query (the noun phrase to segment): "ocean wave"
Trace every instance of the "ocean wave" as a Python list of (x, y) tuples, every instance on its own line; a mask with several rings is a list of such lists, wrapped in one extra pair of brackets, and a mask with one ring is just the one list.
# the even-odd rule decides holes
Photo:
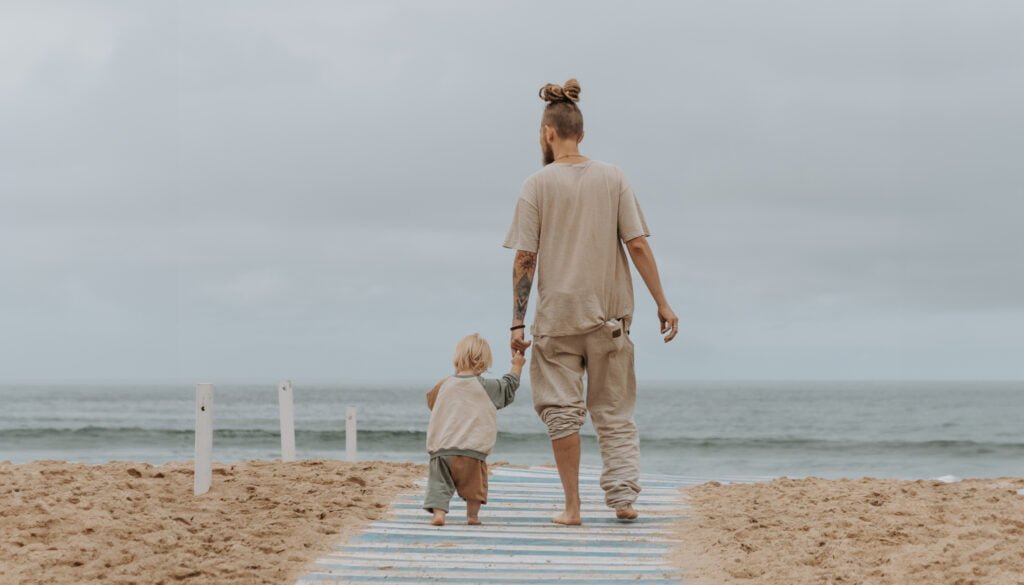
[[(845, 451), (964, 455), (998, 453), (1024, 455), (1024, 443), (946, 439), (900, 440), (854, 440), (805, 437), (732, 437), (728, 436), (651, 438), (640, 436), (644, 450), (692, 452), (822, 452), (839, 454)], [(123, 444), (127, 442), (137, 445), (181, 444), (193, 441), (193, 429), (158, 429), (133, 426), (127, 427), (84, 426), (76, 428), (16, 428), (0, 429), (0, 442), (8, 444), (17, 443), (21, 448), (39, 443), (50, 447), (65, 445), (69, 448), (92, 447), (105, 442)], [(426, 432), (417, 430), (367, 430), (359, 430), (359, 442), (368, 450), (391, 451), (421, 451), (426, 440)], [(278, 430), (248, 428), (223, 428), (214, 430), (214, 440), (223, 444), (260, 446), (276, 444), (280, 438)], [(345, 443), (345, 430), (296, 430), (296, 442), (308, 448), (334, 448)], [(509, 449), (546, 447), (548, 436), (542, 433), (499, 432), (499, 448)], [(584, 435), (584, 442), (594, 443), (594, 436)]]
[(946, 439), (896, 440), (858, 440), (786, 437), (679, 437), (657, 439), (640, 442), (665, 449), (727, 451), (785, 451), (813, 452), (874, 451), (890, 451), (969, 454), (981, 454), (999, 452), (1019, 452), (1024, 454), (1024, 443)]

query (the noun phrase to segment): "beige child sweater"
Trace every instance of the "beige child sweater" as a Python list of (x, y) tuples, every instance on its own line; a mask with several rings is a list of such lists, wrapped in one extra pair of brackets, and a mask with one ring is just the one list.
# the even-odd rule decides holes
[(497, 430), (497, 410), (513, 402), (521, 379), (515, 373), (509, 373), (498, 379), (485, 379), (478, 376), (452, 376), (444, 380), (427, 394), (427, 402), (432, 411), (427, 434), (427, 451), (432, 457), (444, 455), (461, 455), (485, 460), (495, 445)]

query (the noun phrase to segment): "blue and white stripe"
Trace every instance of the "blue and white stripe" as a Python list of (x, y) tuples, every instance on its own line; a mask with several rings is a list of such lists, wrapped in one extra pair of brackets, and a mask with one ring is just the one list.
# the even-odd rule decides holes
[(584, 525), (579, 527), (556, 526), (549, 521), (562, 503), (561, 485), (554, 468), (495, 468), (489, 482), (489, 502), (481, 511), (482, 526), (466, 526), (464, 501), (454, 499), (446, 527), (429, 526), (429, 514), (422, 510), (421, 494), (399, 496), (385, 519), (372, 524), (359, 535), (315, 562), (315, 569), (297, 581), (303, 585), (316, 583), (347, 584), (384, 583), (404, 585), (445, 583), (531, 585), (582, 583), (597, 585), (654, 584), (682, 583), (683, 572), (668, 562), (666, 555), (675, 542), (672, 525), (684, 516), (685, 506), (679, 498), (679, 488), (705, 482), (712, 478), (645, 475), (640, 479), (644, 489), (637, 507), (643, 515), (636, 522), (617, 522), (612, 511), (605, 507), (596, 469), (581, 470)]

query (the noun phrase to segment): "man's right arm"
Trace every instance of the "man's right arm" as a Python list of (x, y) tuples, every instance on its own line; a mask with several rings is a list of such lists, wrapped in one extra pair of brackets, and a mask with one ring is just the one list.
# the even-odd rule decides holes
[[(513, 316), (512, 323), (514, 327), (523, 325), (526, 317), (527, 309), (536, 269), (537, 254), (533, 252), (518, 250), (515, 257), (513, 271)], [(511, 345), (512, 351), (525, 352), (532, 342), (525, 341), (524, 328), (519, 328), (512, 331), (511, 338)]]
[(671, 308), (665, 296), (653, 252), (645, 235), (630, 240), (625, 244), (633, 262), (645, 283), (658, 308), (658, 315), (660, 323), (660, 332), (665, 335), (664, 341), (668, 342), (674, 339), (678, 332), (678, 318)]

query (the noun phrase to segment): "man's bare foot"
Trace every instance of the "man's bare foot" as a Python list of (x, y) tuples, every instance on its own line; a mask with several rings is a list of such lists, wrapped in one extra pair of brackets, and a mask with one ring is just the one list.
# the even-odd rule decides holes
[(472, 525), (480, 525), (483, 523), (479, 520), (479, 516), (467, 516), (467, 524)]
[(636, 509), (632, 505), (628, 504), (624, 506), (616, 509), (616, 515), (617, 519), (622, 520), (633, 520), (637, 519), (639, 515)]
[(552, 522), (557, 524), (564, 525), (577, 526), (583, 524), (579, 514), (572, 514), (568, 512), (563, 512), (553, 517)]
[(435, 510), (431, 523), (434, 526), (445, 526), (445, 517), (446, 513), (443, 511)]

